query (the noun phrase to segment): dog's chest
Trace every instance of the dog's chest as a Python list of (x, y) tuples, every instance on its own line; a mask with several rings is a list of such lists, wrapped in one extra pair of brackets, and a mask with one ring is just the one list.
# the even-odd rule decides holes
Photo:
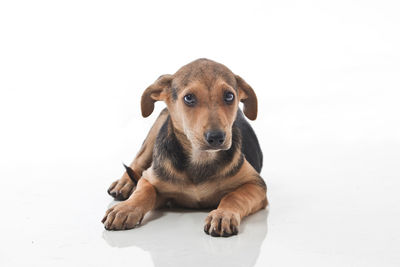
[(216, 207), (220, 201), (222, 197), (226, 194), (226, 190), (221, 189), (221, 187), (216, 183), (189, 184), (179, 184), (167, 183), (162, 181), (158, 181), (157, 183), (153, 184), (156, 188), (158, 193), (173, 205), (190, 208), (209, 208)]
[(152, 169), (144, 171), (143, 175), (155, 188), (158, 194), (161, 198), (174, 205), (190, 208), (210, 208), (217, 207), (222, 198), (228, 193), (233, 191), (242, 184), (246, 182), (245, 180), (239, 178), (241, 177), (232, 177), (226, 178), (218, 177), (198, 183), (192, 181), (194, 180), (186, 176), (177, 177), (171, 180), (161, 179), (157, 177)]

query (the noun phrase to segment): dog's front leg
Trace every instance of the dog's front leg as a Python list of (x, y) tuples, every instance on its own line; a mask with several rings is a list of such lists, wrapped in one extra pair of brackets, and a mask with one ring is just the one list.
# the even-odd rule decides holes
[(157, 201), (157, 194), (155, 188), (146, 179), (142, 177), (138, 182), (136, 190), (133, 193), (129, 198), (129, 199), (118, 204), (109, 209), (102, 220), (106, 229), (109, 230), (124, 230), (133, 228), (137, 225), (140, 224), (145, 214), (149, 211), (155, 208)]
[(204, 231), (213, 236), (219, 236), (226, 237), (237, 234), (240, 223), (242, 218), (251, 214), (261, 209), (266, 207), (267, 203), (266, 193), (266, 189), (258, 184), (249, 183), (241, 186), (234, 191), (224, 196), (221, 200), (218, 208), (210, 212), (205, 221)]
[[(136, 182), (142, 175), (143, 171), (147, 169), (151, 166), (153, 153), (153, 149), (156, 138), (159, 131), (168, 116), (168, 112), (167, 109), (164, 109), (159, 116), (150, 130), (140, 150), (133, 161), (129, 166), (133, 172), (135, 177)], [(124, 200), (128, 199), (135, 189), (135, 182), (133, 182), (127, 172), (124, 172), (123, 176), (118, 180), (114, 181), (107, 190), (108, 194), (109, 194), (117, 200)]]

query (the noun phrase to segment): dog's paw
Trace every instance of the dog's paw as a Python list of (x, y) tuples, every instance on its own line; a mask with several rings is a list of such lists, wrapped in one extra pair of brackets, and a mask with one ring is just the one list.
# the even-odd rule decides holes
[(240, 221), (240, 217), (239, 214), (228, 211), (216, 209), (210, 212), (205, 221), (204, 229), (205, 233), (215, 237), (228, 237), (233, 235), (237, 235)]
[(104, 224), (105, 229), (110, 230), (126, 230), (131, 229), (140, 224), (144, 216), (144, 212), (138, 207), (135, 207), (132, 203), (128, 202), (123, 202), (116, 205), (109, 209), (106, 213), (101, 222)]
[(129, 198), (129, 197), (133, 192), (135, 188), (134, 184), (131, 180), (122, 178), (118, 180), (113, 182), (110, 186), (108, 190), (107, 189), (108, 194), (115, 198), (117, 200), (125, 200)]

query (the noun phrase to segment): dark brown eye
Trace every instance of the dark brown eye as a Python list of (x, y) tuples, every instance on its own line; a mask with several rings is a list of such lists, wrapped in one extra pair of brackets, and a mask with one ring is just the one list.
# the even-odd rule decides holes
[(231, 104), (233, 102), (234, 98), (234, 94), (230, 92), (225, 92), (224, 97), (224, 101), (229, 104)]
[(189, 105), (187, 106), (192, 106), (196, 104), (196, 97), (192, 94), (188, 94), (184, 96), (184, 100), (185, 104)]

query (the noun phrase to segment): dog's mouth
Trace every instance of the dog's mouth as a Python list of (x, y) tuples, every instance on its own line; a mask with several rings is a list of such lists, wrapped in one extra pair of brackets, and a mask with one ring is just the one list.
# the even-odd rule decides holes
[(217, 148), (216, 148), (208, 146), (203, 146), (199, 149), (206, 152), (217, 152), (222, 150), (226, 150), (227, 149)]
[(217, 147), (209, 145), (210, 144), (204, 144), (204, 143), (200, 145), (199, 149), (203, 151), (209, 152), (213, 152), (224, 151), (229, 150), (231, 146), (231, 142), (229, 142), (229, 143), (225, 141), (224, 143)]

